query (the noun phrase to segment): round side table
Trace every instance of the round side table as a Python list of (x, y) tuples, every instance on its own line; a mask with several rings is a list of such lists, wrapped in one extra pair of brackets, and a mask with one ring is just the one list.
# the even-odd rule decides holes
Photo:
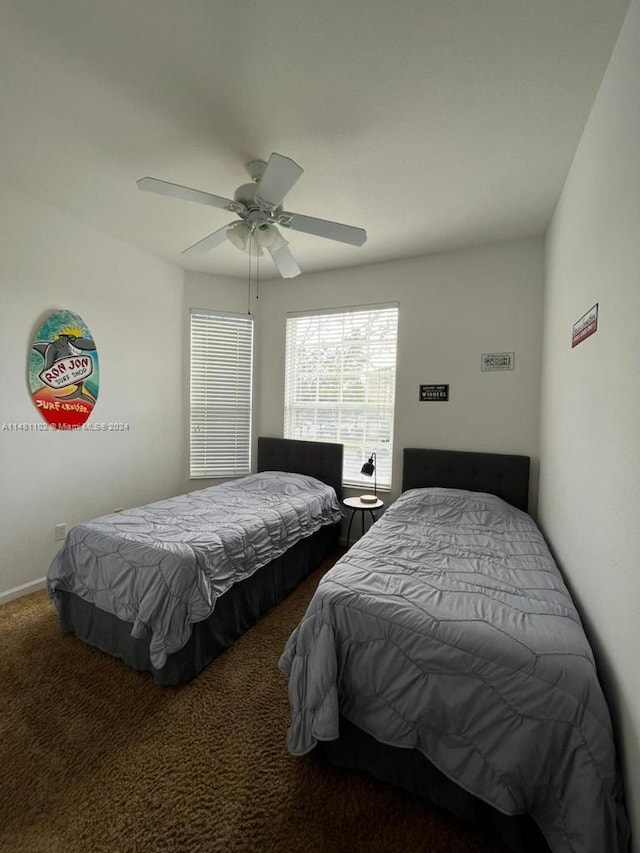
[(343, 505), (352, 511), (348, 527), (346, 544), (348, 549), (349, 547), (351, 526), (356, 513), (361, 513), (362, 536), (365, 532), (365, 513), (369, 512), (374, 523), (376, 521), (374, 512), (380, 509), (384, 506), (384, 502), (378, 498), (375, 503), (367, 502), (362, 502), (359, 497), (350, 497), (343, 500)]

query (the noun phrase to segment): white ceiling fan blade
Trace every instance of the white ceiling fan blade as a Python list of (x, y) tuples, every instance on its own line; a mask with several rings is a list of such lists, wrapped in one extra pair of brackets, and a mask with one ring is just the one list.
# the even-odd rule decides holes
[(208, 235), (186, 249), (181, 253), (184, 255), (188, 254), (193, 255), (201, 254), (207, 252), (220, 245), (227, 239), (227, 230), (235, 223), (228, 223), (228, 224)]
[(224, 209), (233, 204), (232, 200), (208, 193), (154, 178), (150, 177), (143, 177), (137, 181), (137, 185), (140, 190), (156, 193), (162, 195), (196, 202), (218, 208)]
[(267, 248), (275, 264), (283, 278), (292, 278), (298, 276), (301, 272), (299, 267), (287, 245), (284, 245), (275, 250)]
[(275, 152), (271, 154), (265, 170), (257, 186), (256, 195), (270, 206), (275, 207), (280, 204), (286, 194), (297, 181), (304, 171), (299, 165), (289, 158)]
[(367, 239), (367, 235), (365, 229), (294, 213), (284, 213), (279, 221), (279, 225), (298, 231), (357, 246), (363, 245)]

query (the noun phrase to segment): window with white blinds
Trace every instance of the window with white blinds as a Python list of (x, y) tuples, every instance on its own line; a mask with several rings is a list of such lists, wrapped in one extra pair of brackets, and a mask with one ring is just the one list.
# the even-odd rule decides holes
[(190, 477), (226, 477), (241, 476), (250, 473), (253, 339), (253, 320), (248, 317), (221, 314), (193, 309), (191, 313), (190, 398)]
[(288, 315), (286, 325), (286, 357), (284, 435), (288, 438), (338, 442), (344, 444), (344, 463), (343, 478), (345, 485), (367, 486), (372, 491), (373, 480), (359, 473), (363, 464), (375, 451), (377, 485), (385, 490), (391, 487), (398, 310), (397, 304)]

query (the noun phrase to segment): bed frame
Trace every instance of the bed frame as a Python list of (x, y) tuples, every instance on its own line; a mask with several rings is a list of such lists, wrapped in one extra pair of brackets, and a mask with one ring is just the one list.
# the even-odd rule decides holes
[[(232, 587), (217, 600), (215, 610), (208, 618), (194, 625), (191, 637), (184, 647), (168, 657), (164, 668), (156, 669), (151, 663), (149, 653), (150, 638), (131, 637), (132, 625), (70, 593), (59, 593), (59, 616), (61, 630), (74, 633), (81, 640), (123, 660), (131, 668), (152, 673), (155, 682), (164, 685), (178, 685), (190, 681), (216, 657), (230, 646), (265, 614), (293, 591), (338, 545), (340, 524), (323, 527), (311, 536), (301, 540), (284, 554)], [(310, 475), (332, 486), (341, 500), (342, 492), (343, 444), (258, 437), (257, 472), (276, 470)]]
[[(443, 774), (420, 751), (395, 748), (380, 742), (341, 716), (339, 740), (319, 743), (319, 747), (331, 763), (343, 767), (361, 770), (423, 798), (466, 822), (490, 827), (500, 835), (507, 846), (518, 853), (549, 853), (549, 848), (536, 824), (527, 816), (506, 816), (462, 789)], [(528, 505), (530, 460), (527, 456), (411, 448), (403, 450), (403, 491), (414, 488), (433, 487), (458, 488), (495, 494), (519, 509), (527, 511)]]

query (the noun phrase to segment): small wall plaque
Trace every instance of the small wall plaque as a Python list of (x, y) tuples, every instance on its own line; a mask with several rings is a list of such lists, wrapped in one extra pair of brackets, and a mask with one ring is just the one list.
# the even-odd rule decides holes
[(573, 348), (597, 331), (598, 321), (598, 302), (593, 307), (580, 318), (572, 327), (572, 341), (571, 346)]
[(419, 392), (419, 401), (449, 401), (449, 384), (421, 384)]
[(511, 352), (502, 352), (500, 353), (483, 353), (481, 357), (481, 371), (514, 370), (515, 360), (515, 353)]

